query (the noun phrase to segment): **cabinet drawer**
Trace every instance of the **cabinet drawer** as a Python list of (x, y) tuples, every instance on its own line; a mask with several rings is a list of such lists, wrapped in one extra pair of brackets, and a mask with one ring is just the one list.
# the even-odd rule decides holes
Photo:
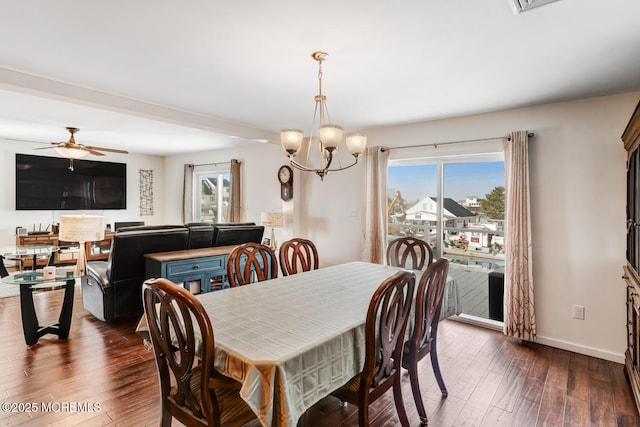
[(210, 258), (202, 258), (183, 260), (170, 262), (167, 266), (167, 274), (171, 276), (179, 274), (190, 273), (200, 271), (205, 271), (225, 268), (224, 263), (224, 259), (221, 257), (212, 257)]

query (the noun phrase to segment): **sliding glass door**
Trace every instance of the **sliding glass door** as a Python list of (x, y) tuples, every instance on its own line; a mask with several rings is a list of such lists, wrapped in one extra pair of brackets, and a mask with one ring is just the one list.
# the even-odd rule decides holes
[(500, 277), (504, 267), (504, 165), (502, 154), (480, 156), (459, 156), (449, 159), (437, 159), (420, 161), (391, 161), (388, 170), (388, 231), (390, 240), (404, 236), (416, 236), (430, 243), (434, 250), (435, 257), (446, 257), (451, 261), (449, 275), (457, 280), (462, 317), (479, 321), (495, 323), (502, 320), (502, 291), (500, 287)]

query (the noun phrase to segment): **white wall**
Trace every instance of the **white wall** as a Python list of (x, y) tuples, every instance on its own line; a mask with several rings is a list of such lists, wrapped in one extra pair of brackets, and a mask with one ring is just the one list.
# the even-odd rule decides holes
[(175, 223), (182, 223), (182, 206), (181, 202), (183, 187), (183, 173), (185, 164), (203, 164), (229, 161), (233, 158), (241, 161), (241, 221), (252, 221), (260, 224), (260, 215), (262, 211), (275, 210), (279, 211), (281, 207), (279, 183), (277, 179), (277, 170), (284, 158), (282, 148), (273, 144), (258, 144), (242, 147), (235, 150), (218, 150), (173, 156), (165, 158), (166, 182), (165, 191), (168, 196), (165, 200), (164, 212), (168, 222)]
[[(640, 92), (630, 93), (387, 128), (368, 130), (369, 145), (399, 146), (507, 135), (510, 130), (531, 130), (537, 135), (531, 142), (530, 155), (535, 300), (539, 342), (622, 363), (626, 344), (625, 317), (625, 285), (621, 278), (625, 255), (625, 154), (620, 137), (640, 96)], [(322, 183), (315, 175), (297, 172), (293, 206), (280, 201), (276, 173), (279, 166), (287, 162), (282, 150), (274, 143), (240, 149), (176, 156), (165, 161), (167, 176), (165, 218), (171, 223), (181, 219), (178, 201), (182, 183), (182, 165), (186, 162), (203, 163), (237, 158), (243, 162), (243, 220), (259, 221), (260, 211), (293, 207), (296, 224), (289, 224), (290, 230), (278, 230), (278, 237), (293, 233), (316, 240), (323, 266), (360, 259), (364, 170), (363, 164), (349, 170), (328, 175)], [(585, 321), (571, 318), (572, 304), (585, 305)], [(454, 150), (477, 150), (477, 146), (456, 145)], [(410, 156), (420, 155), (421, 150), (412, 150)]]
[[(147, 224), (161, 224), (165, 222), (162, 206), (164, 206), (164, 168), (163, 157), (131, 154), (127, 155), (117, 154), (110, 154), (99, 158), (88, 155), (87, 160), (100, 160), (115, 162), (127, 163), (127, 210), (117, 210), (90, 211), (91, 214), (105, 215), (105, 222), (113, 225), (113, 221), (143, 221)], [(11, 141), (0, 139), (0, 161), (3, 195), (0, 199), (0, 246), (10, 246), (15, 244), (15, 228), (20, 225), (31, 229), (35, 225), (37, 229), (41, 223), (43, 229), (48, 225), (59, 222), (60, 215), (83, 213), (83, 211), (15, 211), (15, 153), (30, 154), (58, 157), (54, 150), (46, 151), (32, 151), (43, 146), (31, 143)], [(139, 169), (151, 169), (154, 173), (154, 216), (139, 216)]]

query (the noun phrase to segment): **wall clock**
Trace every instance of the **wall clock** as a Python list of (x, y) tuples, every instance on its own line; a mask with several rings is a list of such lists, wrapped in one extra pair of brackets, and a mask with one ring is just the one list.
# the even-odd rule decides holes
[(288, 165), (284, 165), (279, 168), (278, 173), (278, 179), (281, 185), (281, 193), (280, 195), (282, 200), (285, 201), (291, 200), (293, 196), (293, 171)]

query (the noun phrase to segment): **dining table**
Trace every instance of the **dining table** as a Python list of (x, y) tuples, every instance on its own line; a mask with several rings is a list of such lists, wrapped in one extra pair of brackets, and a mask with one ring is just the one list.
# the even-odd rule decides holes
[[(362, 369), (365, 354), (364, 337), (366, 313), (374, 292), (383, 281), (402, 269), (384, 265), (365, 262), (350, 262), (248, 285), (197, 295), (213, 324), (215, 343), (215, 367), (223, 374), (237, 380), (242, 384), (240, 395), (256, 414), (262, 426), (295, 426), (301, 415), (311, 406), (344, 384)], [(457, 301), (457, 285), (455, 279), (448, 277), (446, 297)], [(456, 301), (453, 310), (443, 305), (443, 317), (460, 312)], [(139, 335), (148, 336), (144, 316), (137, 328)]]

